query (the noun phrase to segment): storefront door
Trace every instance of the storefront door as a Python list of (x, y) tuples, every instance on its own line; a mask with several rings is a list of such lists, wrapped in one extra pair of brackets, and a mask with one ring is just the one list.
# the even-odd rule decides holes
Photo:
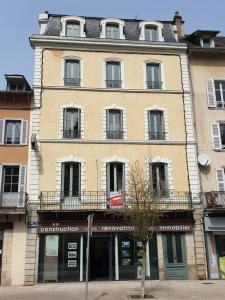
[(166, 233), (164, 234), (163, 235), (163, 245), (164, 255), (165, 271), (165, 275), (166, 279), (186, 279), (187, 277), (187, 266), (185, 238), (185, 234), (181, 233)]
[(216, 245), (218, 261), (219, 271), (220, 279), (225, 279), (225, 236), (223, 235), (219, 235), (215, 236), (216, 241)]
[(112, 257), (111, 252), (112, 248), (111, 243), (111, 239), (108, 237), (93, 237), (92, 239), (91, 237), (90, 248), (90, 270), (89, 277), (90, 275), (90, 280), (109, 280), (111, 279), (112, 267)]
[(1, 283), (1, 279), (2, 265), (2, 258), (3, 244), (3, 231), (0, 230), (0, 285)]

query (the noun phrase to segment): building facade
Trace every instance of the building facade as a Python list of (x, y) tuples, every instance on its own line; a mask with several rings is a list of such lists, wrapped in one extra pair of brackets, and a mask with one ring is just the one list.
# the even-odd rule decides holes
[(218, 36), (219, 31), (208, 31), (198, 30), (187, 37), (189, 49), (190, 68), (192, 80), (194, 99), (195, 122), (196, 126), (199, 161), (199, 170), (201, 181), (201, 189), (204, 194), (203, 201), (203, 217), (205, 229), (206, 246), (208, 263), (208, 275), (210, 279), (225, 279), (225, 179), (225, 157), (224, 153), (225, 145), (225, 96), (224, 92), (225, 88), (224, 77), (225, 72), (224, 57), (225, 38)]
[(0, 281), (1, 285), (24, 285), (24, 279), (26, 240), (26, 207), (27, 202), (26, 187), (26, 174), (28, 163), (28, 137), (30, 112), (33, 95), (32, 90), (23, 75), (5, 75), (7, 82), (7, 87), (5, 91), (0, 91)]
[(189, 76), (186, 43), (179, 41), (183, 34), (183, 22), (178, 13), (171, 22), (154, 22), (139, 20), (130, 20), (91, 18), (57, 15), (51, 15), (46, 13), (39, 16), (40, 34), (31, 36), (30, 41), (35, 51), (34, 101), (31, 120), (32, 145), (29, 157), (29, 202), (28, 223), (34, 224), (34, 228), (28, 228), (25, 267), (25, 283), (46, 282), (84, 281), (86, 260), (85, 255), (87, 223), (87, 215), (94, 211), (94, 233), (91, 239), (90, 280), (102, 279), (115, 280), (140, 278), (140, 259), (141, 243), (129, 237), (132, 226), (112, 217), (109, 213), (116, 201), (127, 188), (129, 177), (129, 169), (132, 163), (139, 161), (148, 175), (155, 178), (153, 184), (155, 189), (160, 191), (165, 190), (162, 200), (164, 216), (147, 248), (147, 279), (184, 279), (205, 278), (205, 260), (200, 213), (199, 184)]

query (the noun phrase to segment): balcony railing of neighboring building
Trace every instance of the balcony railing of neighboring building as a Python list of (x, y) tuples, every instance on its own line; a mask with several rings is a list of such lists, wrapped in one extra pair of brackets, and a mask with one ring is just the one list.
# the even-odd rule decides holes
[(76, 139), (80, 139), (81, 137), (81, 130), (71, 129), (64, 129), (63, 132), (63, 138)]
[(28, 199), (27, 193), (11, 192), (12, 193), (2, 192), (0, 194), (0, 209), (26, 209), (27, 203), (27, 197)]
[(161, 81), (146, 81), (146, 85), (147, 89), (162, 89), (163, 82)]
[(212, 192), (208, 192), (204, 193), (203, 198), (204, 196), (204, 205), (205, 209), (216, 210), (225, 210), (225, 191), (210, 191)]
[(121, 88), (122, 84), (122, 81), (120, 80), (106, 80), (106, 87), (109, 88)]
[(113, 131), (107, 130), (106, 133), (106, 138), (109, 139), (123, 139), (124, 137), (124, 132), (122, 131)]
[[(40, 193), (39, 202), (40, 206), (40, 210), (44, 211), (47, 210), (98, 210), (116, 209), (118, 208), (122, 209), (124, 205), (129, 205), (130, 201), (126, 192), (116, 192), (110, 193), (102, 191), (87, 191), (79, 193), (69, 193), (53, 191), (45, 191)], [(192, 198), (191, 193), (187, 192), (170, 192), (164, 193), (158, 197), (159, 208), (164, 211), (177, 210), (192, 210)]]
[(166, 132), (149, 132), (149, 140), (165, 140), (166, 138)]
[(67, 86), (81, 86), (81, 79), (79, 78), (64, 78), (64, 85)]

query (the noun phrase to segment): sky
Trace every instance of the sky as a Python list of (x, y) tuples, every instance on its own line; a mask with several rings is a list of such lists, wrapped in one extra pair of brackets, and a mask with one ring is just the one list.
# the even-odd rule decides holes
[(3, 74), (24, 74), (31, 85), (33, 84), (33, 76), (34, 52), (29, 43), (29, 37), (33, 34), (39, 33), (38, 20), (38, 15), (46, 10), (50, 13), (63, 14), (79, 16), (111, 17), (120, 18), (134, 18), (150, 20), (172, 20), (174, 15), (175, 11), (179, 11), (185, 21), (185, 32), (190, 33), (197, 29), (220, 30), (222, 35), (225, 35), (225, 24), (224, 20), (225, 0), (190, 0), (159, 0), (155, 1), (147, 0), (139, 0), (137, 1), (131, 0), (39, 0), (0, 0), (0, 35), (1, 39), (0, 46), (0, 89), (4, 91), (6, 83)]

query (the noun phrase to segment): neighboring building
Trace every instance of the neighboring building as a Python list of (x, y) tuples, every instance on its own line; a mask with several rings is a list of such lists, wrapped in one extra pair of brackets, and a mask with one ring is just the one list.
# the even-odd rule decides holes
[(28, 164), (28, 138), (30, 111), (33, 95), (32, 90), (23, 75), (5, 75), (7, 83), (7, 87), (5, 91), (0, 91), (0, 275), (1, 285), (24, 285), (24, 279), (25, 258), (26, 242), (26, 204), (27, 199), (26, 192), (26, 172)]
[(94, 232), (91, 242), (91, 254), (90, 279), (105, 279), (112, 280), (135, 279), (140, 277), (140, 259), (138, 255), (141, 249), (141, 243), (130, 239), (128, 234), (132, 227), (110, 216), (110, 210), (121, 193), (127, 189), (130, 164), (138, 160), (146, 169), (147, 174), (155, 178), (154, 189), (166, 191), (162, 200), (165, 213), (165, 217), (149, 243), (147, 253), (147, 279), (184, 279), (205, 278), (204, 245), (200, 220), (194, 225), (194, 215), (199, 216), (199, 186), (189, 78), (187, 59), (187, 45), (179, 40), (183, 35), (183, 20), (177, 13), (172, 22), (156, 22), (137, 20), (108, 19), (55, 15), (46, 13), (39, 16), (41, 35), (34, 35), (29, 39), (35, 51), (34, 102), (31, 127), (32, 139), (32, 148), (30, 153), (29, 176), (29, 222), (38, 222), (38, 228), (28, 229), (27, 240), (33, 240), (32, 245), (27, 246), (26, 257), (25, 283), (48, 282), (81, 281), (85, 278), (85, 258), (87, 215), (94, 211)]
[(190, 69), (192, 80), (194, 98), (195, 121), (197, 134), (198, 150), (200, 166), (201, 189), (203, 193), (206, 193), (204, 199), (204, 222), (206, 234), (206, 243), (208, 263), (208, 272), (209, 278), (214, 279), (225, 278), (225, 55), (225, 37), (221, 37), (217, 36), (219, 32), (214, 31), (199, 30), (186, 37), (189, 48)]

